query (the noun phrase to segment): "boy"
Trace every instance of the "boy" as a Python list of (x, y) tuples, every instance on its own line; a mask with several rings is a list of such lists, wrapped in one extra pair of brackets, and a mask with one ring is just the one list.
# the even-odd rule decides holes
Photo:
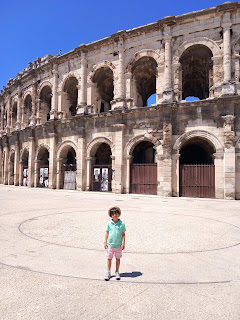
[(120, 259), (122, 256), (122, 250), (124, 250), (125, 246), (125, 232), (126, 230), (125, 225), (119, 218), (121, 214), (121, 209), (118, 207), (111, 207), (108, 211), (109, 216), (113, 219), (107, 223), (105, 238), (104, 246), (106, 250), (107, 248), (107, 269), (108, 271), (105, 277), (105, 280), (108, 281), (111, 277), (111, 264), (114, 253), (115, 254), (116, 260), (116, 270), (115, 275), (117, 280), (120, 280), (119, 268), (120, 266)]

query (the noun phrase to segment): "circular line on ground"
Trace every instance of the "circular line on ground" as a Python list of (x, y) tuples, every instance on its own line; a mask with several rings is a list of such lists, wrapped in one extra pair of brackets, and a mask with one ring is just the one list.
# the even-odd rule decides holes
[[(121, 282), (125, 283), (135, 284), (139, 284), (166, 285), (192, 285), (221, 284), (227, 283), (238, 282), (240, 281), (240, 279), (229, 280), (217, 281), (208, 281), (184, 282), (164, 282), (158, 281), (136, 281), (136, 282), (129, 280), (131, 281), (125, 281), (121, 279)], [(66, 278), (75, 279), (85, 280), (94, 281), (98, 281), (105, 282), (104, 279), (92, 278), (74, 276), (58, 274), (45, 272), (29, 269), (22, 267), (10, 265), (0, 262), (0, 265), (24, 271), (36, 273), (45, 275), (62, 277)], [(118, 283), (117, 280), (116, 283)]]
[[(62, 247), (92, 251), (104, 252), (106, 250), (102, 249), (97, 249), (82, 247), (73, 246), (60, 244), (43, 240), (33, 237), (23, 232), (21, 228), (24, 223), (35, 220), (39, 218), (44, 217), (56, 215), (61, 215), (70, 213), (79, 212), (80, 211), (72, 211), (68, 212), (65, 212), (49, 214), (38, 216), (25, 220), (19, 224), (18, 229), (20, 233), (27, 237), (40, 242)], [(201, 250), (190, 251), (168, 252), (144, 252), (124, 251), (125, 254), (134, 254), (155, 255), (163, 255), (184, 254), (188, 254), (208, 252), (218, 251), (235, 247), (240, 245), (240, 242), (234, 244), (229, 246), (211, 249)], [(209, 218), (202, 217), (198, 216), (180, 214), (168, 213), (162, 213), (165, 215), (171, 215), (189, 217), (198, 218), (206, 220), (215, 221), (221, 223), (240, 229), (240, 227), (220, 220)], [(94, 210), (90, 210), (88, 211), (84, 210), (84, 212), (91, 212)]]

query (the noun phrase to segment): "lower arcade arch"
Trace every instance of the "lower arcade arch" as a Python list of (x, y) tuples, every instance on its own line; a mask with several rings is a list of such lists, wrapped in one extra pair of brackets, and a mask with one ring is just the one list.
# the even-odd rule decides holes
[(38, 152), (37, 157), (35, 168), (35, 186), (37, 187), (48, 188), (49, 176), (49, 152), (47, 148), (45, 147), (41, 147)]
[(206, 140), (201, 138), (196, 137), (190, 139), (182, 145), (180, 152), (179, 166), (180, 190), (180, 196), (192, 197), (209, 198), (215, 198), (215, 172), (214, 159), (213, 154), (215, 153), (215, 149), (211, 143)]
[(93, 161), (92, 162), (92, 177), (91, 190), (94, 191), (108, 192), (112, 190), (112, 154), (110, 146), (106, 143), (102, 143), (93, 149), (91, 153)]
[(60, 183), (59, 187), (62, 189), (71, 190), (76, 190), (76, 174), (77, 170), (76, 157), (76, 153), (75, 149), (71, 146), (70, 145), (66, 145), (62, 150), (60, 154), (61, 162), (61, 170)]
[(148, 141), (142, 141), (135, 146), (132, 152), (132, 163), (130, 169), (130, 192), (137, 194), (157, 194), (157, 174), (156, 153), (156, 148), (152, 142)]

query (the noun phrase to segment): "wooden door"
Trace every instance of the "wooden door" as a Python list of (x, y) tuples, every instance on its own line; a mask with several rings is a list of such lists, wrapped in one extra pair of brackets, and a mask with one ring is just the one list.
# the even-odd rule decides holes
[(140, 194), (151, 194), (156, 195), (157, 193), (157, 164), (132, 164), (131, 167), (131, 180), (130, 191), (131, 193)]

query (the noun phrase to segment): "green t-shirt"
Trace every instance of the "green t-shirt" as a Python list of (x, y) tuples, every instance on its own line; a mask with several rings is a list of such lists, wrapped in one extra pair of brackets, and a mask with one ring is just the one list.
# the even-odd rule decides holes
[(106, 231), (109, 231), (108, 240), (107, 239), (107, 244), (112, 247), (120, 247), (122, 244), (122, 233), (126, 231), (125, 224), (119, 219), (117, 223), (116, 224), (112, 221), (114, 220), (109, 221), (106, 228)]

